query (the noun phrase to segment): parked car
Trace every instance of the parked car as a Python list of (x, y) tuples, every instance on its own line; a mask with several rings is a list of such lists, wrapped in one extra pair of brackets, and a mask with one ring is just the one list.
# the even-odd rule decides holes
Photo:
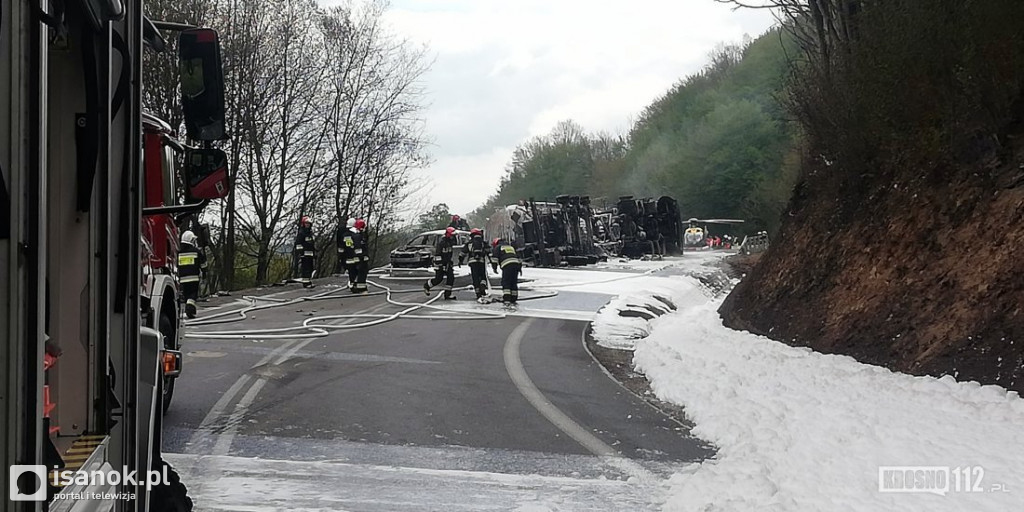
[[(433, 230), (421, 233), (412, 238), (403, 246), (392, 251), (390, 255), (391, 264), (393, 268), (408, 268), (431, 267), (435, 248), (439, 238), (444, 236), (445, 230)], [(469, 241), (470, 233), (466, 231), (456, 230), (457, 246), (461, 246)]]

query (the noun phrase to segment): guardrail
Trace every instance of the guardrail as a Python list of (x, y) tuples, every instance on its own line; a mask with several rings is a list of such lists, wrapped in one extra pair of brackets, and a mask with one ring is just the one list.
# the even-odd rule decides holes
[(768, 249), (770, 242), (767, 232), (762, 232), (755, 235), (745, 237), (739, 249), (741, 254), (747, 255), (754, 254), (766, 251)]

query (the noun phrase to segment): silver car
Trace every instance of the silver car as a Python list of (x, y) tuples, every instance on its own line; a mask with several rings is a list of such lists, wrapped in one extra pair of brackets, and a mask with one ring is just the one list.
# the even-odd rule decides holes
[[(412, 238), (403, 246), (392, 251), (390, 255), (391, 267), (396, 268), (408, 268), (431, 267), (435, 248), (439, 238), (444, 236), (445, 230), (433, 230), (421, 233)], [(455, 233), (457, 238), (456, 246), (460, 247), (470, 240), (470, 232), (458, 230)]]

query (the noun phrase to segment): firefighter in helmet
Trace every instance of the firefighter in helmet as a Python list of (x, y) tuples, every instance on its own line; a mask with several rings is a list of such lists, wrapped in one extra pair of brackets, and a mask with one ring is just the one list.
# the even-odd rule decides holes
[(465, 231), (470, 229), (468, 222), (464, 219), (462, 219), (459, 215), (455, 214), (456, 215), (452, 215), (451, 220), (448, 227), (453, 228), (457, 230), (461, 230)]
[(339, 224), (336, 234), (337, 258), (336, 273), (348, 273), (349, 267), (347, 260), (349, 257), (345, 239), (351, 229), (353, 229), (355, 224), (355, 218), (349, 218), (345, 224)]
[(495, 238), (492, 242), (493, 249), (491, 262), (494, 272), (497, 273), (499, 268), (501, 269), (501, 279), (503, 302), (506, 307), (515, 307), (518, 297), (518, 277), (522, 272), (522, 263), (518, 256), (515, 248), (509, 243), (504, 241), (500, 238)]
[(453, 293), (454, 277), (453, 259), (452, 261), (454, 247), (456, 243), (455, 228), (449, 226), (445, 231), (443, 236), (439, 238), (435, 248), (433, 260), (435, 268), (435, 275), (432, 279), (425, 282), (423, 286), (425, 294), (430, 295), (431, 288), (440, 284), (444, 281), (444, 300), (451, 300), (456, 299)]
[(203, 250), (198, 246), (197, 237), (192, 231), (188, 230), (181, 235), (181, 242), (178, 254), (178, 267), (179, 281), (182, 287), (182, 291), (185, 301), (185, 309), (187, 318), (195, 318), (197, 314), (197, 306), (196, 301), (199, 295), (201, 278), (207, 275), (207, 261)]
[(314, 236), (311, 219), (307, 216), (303, 216), (300, 221), (300, 225), (298, 231), (295, 244), (295, 252), (299, 260), (299, 268), (301, 280), (304, 288), (311, 288), (314, 269), (315, 255), (315, 245)]
[(351, 219), (351, 224), (343, 238), (344, 250), (342, 254), (349, 278), (349, 288), (352, 293), (363, 293), (367, 291), (366, 282), (369, 261), (367, 237), (365, 231), (366, 222), (362, 219)]
[(471, 271), (473, 286), (478, 300), (482, 298), (486, 295), (488, 286), (486, 267), (490, 260), (490, 251), (484, 238), (482, 230), (474, 227), (471, 231), (471, 238), (462, 248), (459, 258), (459, 265), (461, 266), (464, 260), (468, 259), (468, 263)]

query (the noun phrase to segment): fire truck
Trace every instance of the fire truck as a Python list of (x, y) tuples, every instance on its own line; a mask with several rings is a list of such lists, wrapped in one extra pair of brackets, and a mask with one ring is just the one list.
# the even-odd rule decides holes
[(143, 111), (143, 168), (142, 183), (144, 191), (141, 228), (143, 260), (142, 299), (149, 306), (143, 308), (143, 326), (158, 330), (163, 337), (166, 357), (176, 359), (168, 362), (178, 368), (173, 372), (164, 372), (160, 410), (165, 414), (171, 403), (175, 382), (181, 370), (180, 347), (181, 333), (180, 306), (183, 301), (177, 271), (180, 234), (178, 216), (192, 214), (206, 205), (203, 201), (197, 204), (179, 204), (181, 198), (190, 195), (187, 189), (183, 190), (179, 183), (177, 165), (187, 151), (192, 154), (192, 148), (186, 148), (175, 136), (174, 130), (164, 121)]
[[(151, 21), (144, 16), (142, 0), (55, 0), (51, 2), (13, 1), (0, 4), (0, 127), (0, 367), (0, 476), (8, 488), (0, 510), (51, 510), (186, 511), (193, 507), (179, 475), (164, 461), (161, 451), (162, 414), (181, 364), (178, 339), (177, 230), (176, 217), (195, 212), (230, 192), (225, 153), (213, 145), (224, 136), (224, 86), (216, 31)], [(168, 124), (143, 113), (142, 54), (146, 51), (167, 51), (171, 34), (177, 36), (180, 89), (188, 146), (178, 141)], [(110, 475), (120, 469), (120, 478), (57, 479), (60, 474)], [(152, 473), (165, 475), (157, 482), (123, 477)]]

